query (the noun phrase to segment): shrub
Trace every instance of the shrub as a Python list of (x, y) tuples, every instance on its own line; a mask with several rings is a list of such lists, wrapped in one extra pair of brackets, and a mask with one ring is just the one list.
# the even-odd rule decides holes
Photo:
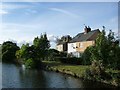
[(27, 60), (26, 60), (25, 64), (26, 68), (35, 68), (35, 64), (32, 58), (31, 58)]
[(95, 75), (101, 75), (105, 72), (105, 68), (103, 66), (102, 61), (98, 60), (100, 61), (93, 60), (95, 61), (92, 61), (91, 70), (92, 74)]
[(67, 58), (69, 57), (61, 57), (63, 58), (60, 57), (56, 59), (63, 63), (71, 64), (80, 65), (82, 60), (81, 58), (71, 57)]
[(95, 80), (109, 79), (112, 77), (107, 73), (106, 74), (105, 69), (103, 65), (101, 60), (97, 61), (95, 60), (91, 62), (93, 63), (92, 64), (90, 68), (88, 69), (86, 69), (85, 74), (85, 78)]
[(91, 54), (92, 56), (91, 51), (93, 47), (94, 46), (90, 46), (88, 47), (87, 47), (82, 56), (82, 60), (83, 58), (82, 63), (84, 65), (90, 65), (91, 63), (91, 59), (90, 61), (91, 57)]

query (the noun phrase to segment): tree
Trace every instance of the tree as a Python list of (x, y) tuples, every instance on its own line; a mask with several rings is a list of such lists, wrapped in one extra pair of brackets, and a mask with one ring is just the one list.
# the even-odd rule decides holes
[(107, 38), (105, 35), (105, 31), (103, 30), (98, 36), (96, 40), (95, 49), (94, 47), (92, 56), (94, 60), (103, 60), (103, 63), (109, 63), (108, 57), (109, 51), (108, 46), (109, 46)]
[(41, 60), (45, 60), (43, 59), (47, 56), (49, 47), (50, 47), (50, 44), (47, 38), (47, 36), (48, 35), (44, 34), (39, 37), (34, 38), (33, 43), (33, 45), (29, 46), (29, 44), (24, 45), (24, 43), (21, 48), (21, 49), (16, 52), (16, 56), (18, 59), (22, 59), (19, 61), (21, 62), (28, 68), (39, 68), (41, 64)]
[(41, 38), (37, 37), (34, 39), (33, 44), (35, 47), (36, 53), (37, 51), (37, 56), (40, 61), (40, 59), (44, 60), (47, 54), (48, 49), (50, 48), (50, 44), (48, 38), (47, 40), (47, 35), (45, 34), (41, 35), (40, 37)]
[(93, 50), (94, 46), (91, 46), (87, 47), (82, 56), (82, 60), (83, 58), (82, 63), (84, 65), (90, 65), (91, 63), (91, 55), (92, 55), (91, 51)]
[(7, 41), (3, 43), (2, 46), (2, 61), (5, 62), (17, 62), (15, 61), (16, 57), (15, 54), (18, 49), (19, 51), (19, 47), (16, 45), (17, 44), (10, 41)]
[(24, 43), (21, 47), (21, 49), (16, 52), (16, 56), (18, 59), (23, 58), (27, 58), (28, 56), (27, 47), (28, 49), (29, 45), (27, 42), (26, 46)]
[(48, 51), (48, 55), (47, 53), (48, 57), (47, 60), (54, 61), (55, 61), (55, 58), (58, 57), (59, 57), (59, 51), (58, 51), (54, 49), (49, 49)]
[(119, 44), (115, 38), (114, 39), (114, 34), (111, 29), (109, 33), (106, 37), (105, 32), (105, 30), (103, 30), (98, 36), (96, 40), (96, 42), (95, 46), (91, 51), (91, 59), (94, 60), (98, 60), (96, 61), (102, 60), (104, 65), (108, 67), (115, 68), (116, 69), (120, 69), (118, 67), (120, 64), (120, 54), (118, 50), (120, 50)]

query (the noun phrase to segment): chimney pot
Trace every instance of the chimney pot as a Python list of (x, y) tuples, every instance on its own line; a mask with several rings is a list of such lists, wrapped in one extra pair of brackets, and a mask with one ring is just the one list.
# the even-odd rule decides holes
[(86, 34), (91, 31), (91, 29), (88, 25), (88, 28), (86, 25), (84, 29), (85, 33)]

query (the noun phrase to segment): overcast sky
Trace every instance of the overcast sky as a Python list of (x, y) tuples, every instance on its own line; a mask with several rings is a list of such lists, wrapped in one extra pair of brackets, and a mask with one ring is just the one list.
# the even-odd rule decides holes
[[(81, 32), (83, 32), (84, 24), (91, 27), (93, 29), (97, 29), (97, 28), (101, 29), (103, 25), (104, 26), (105, 26), (107, 31), (110, 29), (112, 29), (117, 35), (118, 31), (118, 3), (116, 2), (100, 2), (102, 3), (94, 2), (75, 2), (77, 3), (69, 2), (44, 2), (19, 2), (2, 2), (4, 3), (0, 4), (0, 7), (3, 7), (0, 10), (0, 14), (2, 17), (2, 21), (0, 24), (1, 29), (0, 30), (0, 43), (7, 40), (13, 40), (19, 43), (31, 42), (34, 38), (34, 37), (39, 36), (43, 33), (46, 32), (50, 41), (54, 41), (55, 39), (55, 37), (59, 37), (64, 35), (68, 35), (72, 36), (72, 37)], [(55, 45), (56, 44), (51, 42), (52, 45), (50, 46), (54, 47)]]

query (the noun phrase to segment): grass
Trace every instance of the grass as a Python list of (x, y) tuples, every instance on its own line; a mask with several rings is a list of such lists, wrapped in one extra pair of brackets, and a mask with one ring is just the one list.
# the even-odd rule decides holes
[(106, 72), (116, 73), (120, 73), (120, 70), (114, 70), (111, 68), (109, 69), (107, 69)]
[[(90, 68), (90, 66), (88, 65), (76, 65), (64, 64), (60, 62), (54, 61), (43, 61), (43, 65), (44, 64), (48, 66), (50, 66), (50, 69), (51, 67), (53, 71), (57, 71), (56, 70), (60, 71), (64, 73), (65, 70), (65, 73), (70, 74), (74, 76), (78, 75), (76, 76), (82, 78), (83, 78), (85, 74), (85, 70), (88, 68)], [(120, 86), (120, 82), (118, 82), (118, 78), (120, 77), (119, 74), (120, 76), (120, 70), (106, 69), (105, 73), (106, 72), (107, 73), (112, 72), (110, 74), (112, 77), (113, 78), (109, 80), (105, 80), (102, 82), (116, 86)]]
[(64, 64), (60, 62), (52, 61), (43, 61), (43, 63), (51, 67), (62, 71), (64, 68), (65, 71), (69, 71), (76, 74), (81, 77), (82, 77), (82, 76), (87, 68), (89, 68), (89, 66), (81, 65), (76, 65)]

